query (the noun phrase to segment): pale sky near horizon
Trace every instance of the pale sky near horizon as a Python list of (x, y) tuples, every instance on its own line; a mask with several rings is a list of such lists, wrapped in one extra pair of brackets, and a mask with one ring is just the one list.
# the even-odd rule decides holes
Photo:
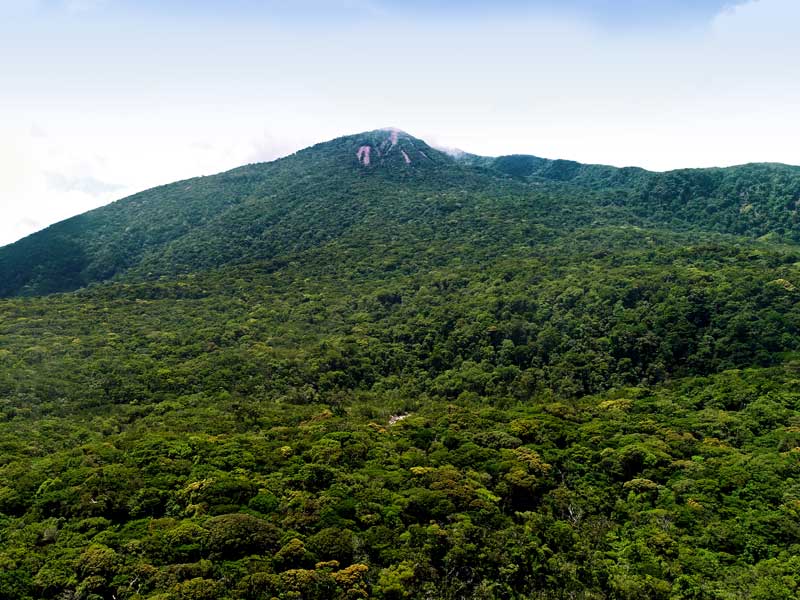
[(351, 133), (394, 125), (431, 143), (486, 155), (518, 153), (660, 170), (772, 161), (800, 165), (800, 35), (800, 0), (404, 0), (230, 0), (226, 2), (175, 0), (0, 0), (0, 246), (50, 224), (155, 185), (278, 157), (314, 143)]

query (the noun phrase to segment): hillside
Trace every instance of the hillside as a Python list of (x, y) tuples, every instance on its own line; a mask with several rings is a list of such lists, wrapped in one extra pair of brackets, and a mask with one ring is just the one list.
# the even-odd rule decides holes
[(522, 157), (452, 157), (401, 131), (380, 130), (323, 143), (281, 160), (156, 188), (49, 228), (0, 251), (0, 494), (0, 598), (106, 600), (440, 598), (779, 599), (798, 597), (800, 473), (800, 247), (794, 222), (800, 169), (776, 164), (660, 173)]
[(800, 168), (777, 165), (752, 165), (722, 169), (676, 171), (663, 174), (523, 156), (455, 159), (400, 131), (388, 129), (345, 137), (307, 149), (275, 162), (251, 165), (213, 176), (192, 179), (149, 190), (55, 225), (0, 250), (0, 296), (35, 295), (72, 290), (133, 272), (140, 278), (183, 273), (235, 263), (272, 260), (277, 264), (336, 240), (351, 243), (365, 234), (384, 244), (402, 230), (424, 239), (434, 230), (438, 236), (455, 221), (467, 228), (442, 234), (455, 239), (503, 221), (515, 223), (508, 231), (497, 232), (511, 243), (526, 242), (526, 234), (515, 230), (520, 223), (566, 230), (590, 224), (637, 225), (688, 231), (709, 231), (755, 237), (770, 234), (778, 238), (798, 240), (797, 210), (800, 199)]
[(800, 194), (800, 168), (781, 164), (752, 164), (729, 168), (687, 169), (661, 173), (655, 173), (636, 168), (617, 168), (600, 165), (587, 165), (565, 160), (549, 160), (527, 155), (511, 155), (480, 162), (486, 166), (518, 179), (534, 183), (541, 180), (567, 182), (593, 190), (607, 190), (609, 204), (629, 208), (631, 213), (659, 225), (684, 229), (697, 229), (738, 234), (756, 237), (769, 234), (798, 241)]

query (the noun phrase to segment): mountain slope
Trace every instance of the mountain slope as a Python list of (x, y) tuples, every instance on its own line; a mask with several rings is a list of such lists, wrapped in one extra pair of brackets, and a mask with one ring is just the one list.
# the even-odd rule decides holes
[(282, 160), (157, 188), (50, 228), (1, 251), (7, 293), (30, 296), (0, 298), (0, 598), (62, 600), (472, 599), (779, 599), (800, 597), (800, 485), (800, 247), (787, 235), (753, 239), (793, 210), (775, 199), (792, 185), (795, 170), (774, 165), (667, 174), (531, 160), (538, 171), (509, 171), (509, 161), (442, 155), (402, 132), (382, 130), (323, 143)]
[[(335, 227), (345, 225), (339, 217), (329, 219), (334, 230), (311, 232), (297, 229), (300, 211), (313, 216), (316, 210), (335, 211), (338, 199), (347, 200), (354, 195), (350, 190), (365, 178), (364, 171), (375, 170), (401, 178), (405, 172), (424, 173), (452, 163), (447, 157), (405, 134), (388, 130), (348, 137), (312, 147), (273, 163), (246, 166), (215, 176), (197, 178), (155, 188), (57, 224), (0, 250), (0, 295), (47, 293), (75, 289), (92, 282), (105, 280), (143, 262), (157, 268), (172, 269), (173, 259), (192, 262), (193, 267), (224, 264), (240, 255), (254, 238), (262, 244), (260, 257), (269, 258), (277, 251), (286, 252), (315, 243), (314, 236), (328, 237), (335, 234)], [(371, 164), (358, 156), (359, 148), (373, 148)], [(219, 245), (230, 241), (233, 235), (237, 242), (227, 248)], [(170, 260), (158, 261), (159, 256), (167, 256)]]
[(630, 208), (634, 214), (648, 218), (653, 222), (668, 226), (693, 227), (714, 231), (760, 236), (772, 233), (796, 240), (800, 239), (798, 228), (800, 221), (800, 168), (781, 164), (751, 164), (728, 168), (686, 169), (662, 173), (655, 173), (636, 168), (618, 168), (600, 165), (585, 165), (571, 161), (543, 159), (526, 155), (512, 155), (497, 158), (488, 163), (489, 167), (514, 177), (530, 181), (549, 180), (568, 182), (592, 189), (604, 189), (615, 192), (610, 195), (613, 204)]
[(681, 230), (712, 231), (756, 237), (769, 234), (796, 240), (800, 235), (797, 224), (800, 195), (800, 169), (779, 165), (750, 165), (725, 169), (687, 170), (662, 174), (522, 156), (481, 159), (466, 155), (457, 160), (398, 130), (388, 129), (345, 137), (307, 149), (272, 163), (251, 165), (213, 176), (193, 179), (152, 189), (55, 225), (0, 250), (0, 296), (31, 295), (72, 290), (128, 273), (141, 277), (166, 275), (251, 261), (282, 261), (336, 239), (365, 233), (385, 242), (395, 231), (425, 215), (423, 226), (439, 235), (453, 219), (477, 218), (485, 224), (510, 219), (565, 231), (589, 223), (643, 225)]

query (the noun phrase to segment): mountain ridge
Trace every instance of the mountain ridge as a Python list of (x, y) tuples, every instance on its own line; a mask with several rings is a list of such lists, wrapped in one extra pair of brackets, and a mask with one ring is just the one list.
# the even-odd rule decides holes
[[(755, 163), (736, 167), (680, 170), (657, 173), (634, 167), (621, 168), (541, 158), (531, 155), (511, 155), (492, 158), (466, 154), (457, 159), (394, 127), (335, 138), (309, 147), (275, 161), (249, 164), (215, 175), (193, 178), (153, 188), (53, 225), (0, 249), (0, 296), (33, 295), (67, 291), (135, 272), (141, 276), (182, 272), (248, 260), (271, 260), (307, 250), (369, 222), (371, 227), (381, 228), (380, 210), (386, 219), (410, 219), (435, 207), (446, 212), (480, 204), (479, 198), (495, 196), (507, 199), (504, 210), (512, 220), (514, 202), (520, 207), (519, 218), (530, 218), (559, 227), (594, 220), (685, 230), (696, 229), (756, 238), (768, 235), (799, 240), (798, 209), (800, 202), (800, 168), (770, 163)], [(543, 207), (553, 208), (566, 198), (577, 213), (557, 221)], [(439, 213), (432, 222), (441, 223), (448, 217)], [(303, 211), (315, 217), (303, 218)]]

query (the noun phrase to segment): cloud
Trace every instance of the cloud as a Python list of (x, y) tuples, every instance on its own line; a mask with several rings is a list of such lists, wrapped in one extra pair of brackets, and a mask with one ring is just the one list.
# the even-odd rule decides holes
[(539, 0), (526, 4), (536, 6), (581, 12), (605, 20), (627, 21), (672, 19), (671, 18), (699, 17), (710, 18), (732, 5), (740, 3), (747, 0), (557, 0)]
[(106, 0), (65, 0), (63, 5), (65, 9), (71, 12), (85, 12), (96, 9), (107, 3)]
[[(413, 14), (436, 14), (458, 20), (475, 14), (497, 18), (507, 16), (538, 15), (542, 14), (587, 20), (609, 27), (660, 26), (692, 22), (706, 24), (712, 20), (715, 15), (748, 0), (441, 0), (434, 2), (427, 0), (377, 0), (373, 3), (373, 10), (386, 13)], [(315, 3), (324, 5), (343, 4), (343, 0)]]
[(268, 162), (287, 155), (297, 150), (297, 145), (283, 137), (265, 132), (262, 136), (254, 140), (251, 145), (252, 149), (245, 157), (245, 163)]
[(50, 189), (63, 192), (76, 191), (95, 196), (103, 196), (124, 189), (124, 185), (113, 184), (104, 182), (91, 176), (73, 176), (60, 173), (45, 172), (44, 176)]
[(9, 126), (0, 123), (0, 163), (5, 167), (0, 178), (0, 245), (12, 242), (45, 226), (101, 205), (124, 193), (122, 186), (106, 182), (94, 173), (103, 173), (103, 159), (94, 155), (91, 147), (81, 147), (75, 138), (66, 139), (59, 133), (35, 123), (27, 128), (21, 125)]
[[(546, 15), (580, 19), (611, 28), (648, 27), (692, 23), (707, 24), (716, 14), (748, 0), (230, 0), (224, 3), (208, 0), (197, 0), (191, 4), (191, 14), (187, 14), (187, 3), (183, 0), (115, 0), (114, 6), (127, 11), (141, 11), (152, 16), (164, 14), (184, 14), (189, 18), (203, 18), (214, 15), (222, 22), (244, 18), (250, 19), (287, 20), (305, 25), (332, 24), (346, 24), (357, 18), (401, 18), (413, 21), (422, 17), (429, 19), (445, 19), (449, 22), (489, 18), (496, 19)], [(71, 11), (85, 11), (109, 3), (105, 0), (56, 0)], [(0, 0), (12, 3), (39, 3), (35, 0)]]
[[(363, 12), (374, 14), (386, 14), (386, 3), (379, 0), (292, 0), (291, 4), (295, 9), (306, 10), (311, 9), (336, 11), (345, 10)], [(286, 2), (281, 0), (273, 1), (265, 3), (275, 9), (281, 7), (286, 7)]]
[(23, 217), (11, 223), (9, 227), (0, 229), (0, 246), (11, 242), (26, 236), (43, 228), (44, 224), (30, 217)]
[[(745, 2), (740, 2), (717, 15), (714, 21), (714, 32), (720, 38), (736, 38), (739, 43), (746, 42), (751, 49), (772, 52), (779, 49), (792, 51), (800, 47), (797, 41), (797, 23), (800, 16), (800, 3), (795, 0), (749, 0)], [(794, 54), (793, 61), (797, 58)]]
[(46, 0), (0, 0), (0, 14), (22, 15), (29, 14), (33, 14), (39, 11), (47, 10), (66, 11), (76, 13), (86, 12), (98, 8), (103, 5), (107, 4), (107, 0), (58, 0), (54, 2), (49, 2)]

